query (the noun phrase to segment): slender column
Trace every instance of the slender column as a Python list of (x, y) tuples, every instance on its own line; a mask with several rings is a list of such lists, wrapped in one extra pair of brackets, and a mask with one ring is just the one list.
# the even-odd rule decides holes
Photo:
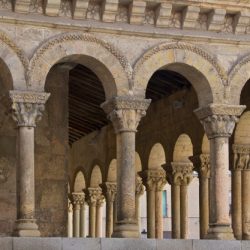
[(80, 237), (80, 211), (82, 204), (83, 206), (85, 195), (84, 197), (84, 193), (72, 193), (72, 197), (73, 211), (73, 237)]
[(98, 188), (90, 188), (92, 187), (88, 188), (88, 194), (89, 212), (89, 236), (92, 237), (96, 237), (97, 230), (96, 229), (97, 208), (97, 201), (100, 196), (102, 196), (102, 192), (101, 188), (97, 187)]
[(207, 237), (213, 239), (234, 239), (229, 217), (229, 204), (228, 202), (229, 186), (228, 169), (229, 171), (229, 150), (228, 141), (233, 131), (237, 118), (244, 110), (245, 106), (220, 105), (216, 104), (212, 104), (207, 107), (194, 111), (200, 120), (210, 141), (210, 162), (211, 166), (210, 185), (210, 201), (209, 228)]
[(113, 237), (128, 238), (139, 238), (138, 229), (138, 225), (136, 220), (135, 203), (135, 137), (136, 129), (142, 116), (145, 116), (145, 111), (149, 105), (150, 101), (143, 99), (136, 99), (130, 95), (125, 97), (117, 97), (103, 104), (102, 103), (102, 108), (109, 114), (108, 117), (112, 122), (115, 129), (117, 141), (117, 214), (117, 218), (114, 230)]
[(68, 232), (67, 236), (70, 238), (73, 237), (73, 213), (72, 206), (71, 202), (68, 202), (68, 224), (67, 228)]
[(244, 152), (244, 145), (233, 145), (234, 159), (234, 163), (232, 169), (232, 226), (235, 238), (238, 240), (242, 240), (242, 184), (242, 171), (247, 164), (247, 163), (249, 156), (247, 152)]
[(140, 174), (146, 187), (147, 193), (147, 226), (148, 238), (155, 238), (162, 239), (163, 237), (163, 226), (162, 203), (162, 192), (163, 188), (166, 183), (166, 174), (164, 170), (160, 167), (161, 168), (157, 167), (156, 168), (148, 170), (146, 170), (141, 173)]
[(103, 192), (106, 199), (106, 237), (109, 238), (110, 238), (113, 232), (113, 228), (114, 220), (113, 222), (114, 214), (114, 202), (116, 194), (116, 183), (111, 182), (107, 182), (102, 185)]
[(98, 237), (102, 237), (102, 208), (104, 201), (104, 196), (102, 195), (100, 195), (97, 200), (96, 207), (96, 235), (94, 236)]
[(141, 210), (140, 197), (143, 195), (145, 190), (144, 191), (144, 186), (143, 186), (141, 178), (138, 176), (137, 175), (136, 182), (136, 189), (135, 193), (136, 203), (136, 216), (138, 223), (138, 230), (140, 236), (141, 234)]
[(208, 231), (209, 225), (209, 188), (210, 168), (210, 155), (208, 154), (202, 154), (198, 155), (189, 157), (192, 162), (193, 162), (195, 169), (198, 173), (199, 179), (199, 206), (200, 226), (200, 239), (205, 239)]
[(10, 98), (12, 102), (13, 118), (17, 123), (18, 129), (18, 161), (17, 180), (18, 200), (16, 228), (13, 235), (26, 237), (29, 236), (35, 237), (40, 235), (35, 217), (35, 190), (34, 167), (34, 129), (36, 126), (36, 122), (40, 120), (44, 109), (44, 105), (50, 95), (46, 93), (36, 92), (10, 91)]
[(158, 239), (163, 239), (163, 220), (162, 201), (162, 192), (165, 185), (167, 181), (166, 180), (166, 174), (164, 170), (159, 170), (158, 175), (156, 182), (156, 187), (155, 192), (156, 190), (155, 197), (155, 220), (156, 218), (155, 225), (155, 237)]
[(233, 190), (232, 199), (233, 211), (232, 215), (233, 223), (233, 228), (236, 239), (250, 240), (250, 190), (249, 192), (250, 186), (250, 145), (242, 145), (237, 144), (233, 145), (234, 157), (234, 163), (232, 171), (232, 192)]
[(86, 237), (85, 228), (86, 219), (85, 210), (85, 195), (83, 192), (84, 198), (83, 196), (83, 201), (80, 207), (80, 237)]

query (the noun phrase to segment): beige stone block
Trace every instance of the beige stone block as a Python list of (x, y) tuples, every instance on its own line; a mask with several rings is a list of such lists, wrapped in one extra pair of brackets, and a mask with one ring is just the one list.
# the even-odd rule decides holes
[(97, 238), (95, 239), (86, 239), (88, 238), (82, 239), (75, 239), (77, 238), (72, 239), (68, 238), (64, 238), (62, 242), (63, 242), (62, 250), (78, 250), (82, 249), (82, 250), (86, 249), (97, 250), (101, 250), (101, 240)]
[(160, 250), (192, 250), (192, 240), (157, 240), (156, 242), (157, 248), (155, 249)]
[(193, 250), (212, 250), (216, 249), (217, 250), (241, 250), (241, 241), (220, 240), (193, 240)]

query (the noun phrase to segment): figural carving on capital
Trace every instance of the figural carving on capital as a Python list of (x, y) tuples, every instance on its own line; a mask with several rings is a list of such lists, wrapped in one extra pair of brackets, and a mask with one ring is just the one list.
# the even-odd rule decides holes
[(45, 104), (50, 95), (49, 93), (38, 92), (20, 91), (10, 91), (9, 95), (12, 103), (12, 116), (15, 121), (16, 121), (18, 126), (35, 127), (37, 122), (41, 119), (42, 115), (43, 112), (45, 108)]
[(199, 177), (204, 178), (210, 178), (210, 154), (204, 153), (202, 153), (202, 154), (189, 157), (189, 158), (192, 162), (194, 166), (194, 169), (198, 172), (199, 176)]
[(146, 115), (146, 111), (150, 104), (151, 100), (147, 99), (138, 99), (134, 97), (130, 96), (124, 96), (122, 97), (116, 97), (111, 100), (104, 103), (101, 106), (108, 115), (108, 117), (112, 122), (116, 133), (123, 132), (136, 132), (137, 127), (142, 117)]
[(247, 106), (241, 105), (238, 106), (234, 105), (216, 104), (212, 104), (204, 108), (200, 108), (194, 111), (197, 116), (200, 120), (209, 139), (212, 139), (218, 137), (230, 137), (233, 132), (235, 125), (238, 121), (238, 118), (241, 114), (245, 108)]
[(143, 194), (145, 190), (143, 183), (141, 178), (137, 175), (136, 177), (135, 190), (135, 194), (137, 197), (143, 195)]
[(234, 144), (233, 147), (234, 159), (233, 170), (250, 170), (250, 145), (236, 144)]

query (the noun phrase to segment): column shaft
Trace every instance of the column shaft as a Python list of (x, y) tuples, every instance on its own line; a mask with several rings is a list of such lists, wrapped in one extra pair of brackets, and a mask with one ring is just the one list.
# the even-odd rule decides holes
[(180, 185), (172, 184), (171, 187), (172, 206), (172, 238), (175, 239), (180, 239), (181, 235), (180, 228)]
[(89, 205), (89, 236), (93, 238), (96, 236), (96, 204), (95, 202), (91, 202)]
[(113, 232), (113, 227), (114, 221), (113, 223), (114, 213), (113, 215), (114, 211), (113, 209), (114, 207), (114, 203), (110, 201), (107, 201), (106, 204), (106, 237), (109, 238), (110, 238)]
[(97, 201), (96, 212), (96, 235), (94, 236), (98, 237), (102, 237), (102, 207), (100, 203), (99, 205)]
[(147, 190), (147, 237), (150, 238), (155, 238), (155, 190), (153, 189), (149, 190)]
[(85, 214), (85, 204), (82, 204), (80, 210), (80, 237), (84, 237), (86, 236), (85, 231), (85, 219), (86, 221)]
[(80, 237), (80, 206), (79, 204), (75, 204), (73, 207), (73, 237)]
[(136, 218), (138, 222), (138, 230), (140, 236), (141, 233), (141, 210), (140, 199), (140, 195), (136, 195)]
[(209, 225), (209, 179), (206, 177), (200, 176), (199, 181), (199, 195), (200, 213), (200, 238), (203, 239), (206, 237), (208, 231)]
[(237, 240), (241, 240), (242, 236), (242, 206), (241, 183), (241, 170), (237, 169), (233, 170), (232, 171), (232, 224), (234, 235)]
[(181, 234), (181, 239), (187, 239), (188, 237), (188, 201), (187, 184), (186, 186), (185, 184), (180, 186), (180, 216)]
[(250, 240), (250, 169), (244, 169), (242, 173), (242, 224), (243, 234), (242, 236), (243, 240)]
[(163, 239), (163, 221), (162, 204), (162, 191), (157, 190), (155, 194), (155, 233), (156, 231), (155, 236), (158, 239)]
[(69, 204), (68, 213), (68, 224), (67, 228), (68, 232), (67, 235), (69, 238), (73, 237), (73, 217), (72, 204)]

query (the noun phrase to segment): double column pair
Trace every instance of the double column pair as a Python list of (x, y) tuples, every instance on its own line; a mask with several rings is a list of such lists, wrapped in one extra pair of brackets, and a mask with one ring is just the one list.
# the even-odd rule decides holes
[(172, 238), (177, 239), (186, 239), (188, 235), (188, 186), (191, 181), (193, 177), (193, 164), (190, 162), (172, 162), (170, 166), (166, 166), (167, 176), (168, 180), (171, 185), (172, 210)]
[(250, 145), (241, 145), (237, 144), (233, 145), (234, 158), (234, 162), (232, 172), (232, 222), (234, 234), (236, 239), (241, 240), (241, 239), (246, 240), (250, 240)]
[[(73, 237), (84, 237), (86, 236), (85, 231), (86, 216), (85, 215), (85, 194), (81, 192), (77, 193), (78, 192), (74, 192), (71, 196), (71, 202), (73, 206), (73, 232)], [(70, 221), (69, 219), (69, 223), (72, 223), (71, 219)], [(69, 226), (71, 229), (72, 227), (71, 225), (70, 225)]]
[(152, 238), (163, 239), (163, 224), (162, 201), (162, 192), (164, 187), (166, 183), (166, 175), (165, 170), (161, 169), (149, 169), (151, 170), (146, 170), (140, 173), (141, 176), (146, 187), (147, 195), (147, 236), (148, 238)]

